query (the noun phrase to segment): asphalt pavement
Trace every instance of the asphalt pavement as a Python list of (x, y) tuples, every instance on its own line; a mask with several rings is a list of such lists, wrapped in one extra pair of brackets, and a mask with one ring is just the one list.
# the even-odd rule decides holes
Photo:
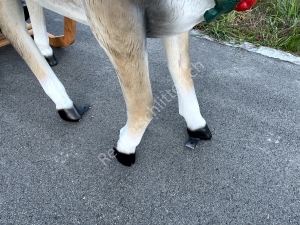
[[(54, 50), (59, 64), (52, 68), (64, 85), (71, 99), (78, 105), (89, 103), (92, 107), (80, 122), (75, 124), (62, 121), (56, 112), (54, 103), (48, 98), (26, 64), (11, 46), (0, 48), (0, 219), (0, 225), (39, 224), (60, 225), (91, 224), (214, 224), (300, 224), (300, 84), (300, 66), (191, 36), (191, 54), (194, 66), (194, 80), (201, 111), (213, 134), (212, 141), (202, 141), (194, 151), (185, 147), (187, 137), (185, 121), (178, 113), (177, 98), (173, 99), (156, 114), (137, 149), (137, 160), (133, 167), (124, 167), (114, 159), (101, 162), (99, 155), (106, 155), (118, 140), (119, 130), (126, 122), (125, 103), (112, 65), (87, 26), (78, 24), (76, 42), (71, 46)], [(158, 99), (174, 86), (168, 71), (162, 40), (158, 39), (148, 39), (150, 73), (154, 98)], [(63, 17), (47, 12), (48, 30), (56, 35), (62, 33)]]

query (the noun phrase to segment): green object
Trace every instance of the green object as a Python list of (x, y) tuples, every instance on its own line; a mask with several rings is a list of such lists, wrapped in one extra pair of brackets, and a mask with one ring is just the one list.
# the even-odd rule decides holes
[(235, 7), (241, 0), (215, 0), (215, 4), (216, 3), (215, 7), (206, 11), (204, 15), (205, 21), (208, 23), (212, 22), (216, 19), (220, 17), (222, 14), (226, 14), (232, 11)]

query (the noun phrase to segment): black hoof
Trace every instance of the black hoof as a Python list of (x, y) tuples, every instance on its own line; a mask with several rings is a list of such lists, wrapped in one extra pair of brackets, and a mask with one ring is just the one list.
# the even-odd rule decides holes
[(57, 62), (55, 57), (54, 54), (51, 56), (45, 57), (46, 60), (50, 66), (54, 66), (57, 65)]
[(205, 127), (194, 131), (192, 131), (188, 129), (187, 129), (189, 136), (196, 139), (205, 140), (210, 140), (212, 137), (212, 135), (207, 125)]
[(79, 107), (77, 108), (74, 104), (73, 107), (69, 109), (64, 109), (58, 110), (58, 113), (62, 119), (66, 121), (75, 122), (79, 121), (82, 117), (83, 114), (90, 109), (90, 106), (88, 105), (84, 105), (83, 107)]
[(119, 162), (125, 166), (128, 166), (129, 167), (135, 163), (135, 153), (131, 154), (125, 154), (120, 152), (115, 148), (114, 147), (114, 152), (115, 156)]
[(210, 140), (212, 137), (212, 135), (207, 125), (205, 127), (194, 131), (187, 129), (189, 135), (189, 139), (186, 145), (186, 147), (193, 149), (195, 149), (197, 145), (200, 140)]

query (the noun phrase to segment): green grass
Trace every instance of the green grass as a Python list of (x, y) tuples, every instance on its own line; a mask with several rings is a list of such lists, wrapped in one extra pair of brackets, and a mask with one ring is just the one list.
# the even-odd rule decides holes
[(279, 49), (293, 53), (300, 56), (300, 0), (258, 0), (258, 2), (252, 10), (245, 12), (237, 12), (235, 11), (223, 16), (218, 20), (210, 24), (200, 23), (196, 28), (202, 31), (212, 37), (218, 40), (226, 40), (224, 41), (234, 40), (237, 44), (246, 41), (250, 42), (258, 46), (266, 46)]

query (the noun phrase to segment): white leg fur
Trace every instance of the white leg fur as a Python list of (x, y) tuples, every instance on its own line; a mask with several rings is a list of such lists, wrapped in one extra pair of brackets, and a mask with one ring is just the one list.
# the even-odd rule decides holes
[(164, 38), (164, 42), (168, 61), (168, 66), (173, 80), (177, 91), (179, 104), (179, 112), (184, 118), (187, 124), (187, 127), (192, 131), (203, 127), (207, 124), (200, 112), (198, 101), (196, 96), (193, 82), (191, 74), (191, 66), (189, 53), (189, 49), (188, 32), (180, 35), (172, 37)]
[(46, 61), (28, 33), (28, 31), (25, 25), (22, 5), (20, 0), (11, 0), (7, 1), (0, 1), (0, 26), (5, 36), (9, 39), (11, 43), (17, 51), (25, 61), (33, 72), (39, 81), (47, 95), (49, 96), (56, 105), (56, 109), (67, 109), (72, 107), (73, 103), (67, 94), (64, 87), (58, 79)]
[(45, 57), (48, 57), (53, 55), (53, 51), (49, 44), (49, 40), (46, 28), (45, 20), (44, 11), (43, 7), (35, 3), (34, 1), (30, 0), (26, 0), (26, 1), (30, 15), (30, 18), (34, 33), (34, 40), (41, 52)]
[(126, 154), (130, 154), (135, 153), (136, 148), (139, 144), (141, 140), (144, 133), (144, 130), (143, 132), (139, 132), (137, 133), (133, 136), (129, 130), (127, 123), (120, 131), (119, 139), (117, 145), (117, 147), (118, 151), (119, 151)]
[(51, 68), (50, 69), (52, 73), (50, 73), (48, 74), (46, 79), (40, 81), (40, 83), (45, 92), (52, 100), (55, 103), (56, 107), (57, 110), (64, 109), (69, 109), (73, 107), (73, 103), (71, 99), (69, 97), (63, 85), (56, 76), (53, 72)]

